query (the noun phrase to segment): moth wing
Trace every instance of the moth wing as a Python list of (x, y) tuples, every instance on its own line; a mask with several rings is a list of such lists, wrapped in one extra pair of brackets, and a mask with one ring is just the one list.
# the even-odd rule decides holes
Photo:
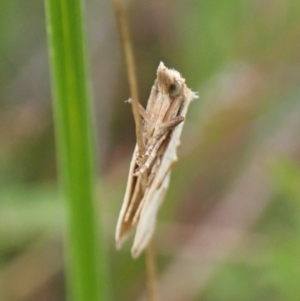
[[(176, 148), (179, 143), (178, 139), (171, 139), (169, 142), (165, 152), (163, 156), (161, 164), (157, 172), (151, 185), (146, 192), (144, 198), (144, 204), (140, 215), (138, 224), (133, 245), (131, 252), (133, 257), (136, 259), (145, 248), (148, 244), (154, 232), (155, 228), (157, 213), (163, 201), (169, 185), (170, 176), (171, 172), (171, 164), (177, 160), (176, 152)], [(177, 131), (181, 132), (182, 128), (182, 125), (180, 125), (174, 130), (173, 135)], [(175, 138), (178, 136), (175, 134)]]
[[(180, 138), (183, 127), (183, 123), (181, 123), (173, 130), (171, 138), (164, 153), (161, 164), (157, 172), (151, 185), (146, 192), (144, 198), (144, 204), (140, 215), (139, 220), (131, 253), (134, 258), (138, 257), (148, 244), (154, 232), (155, 228), (157, 213), (163, 201), (168, 188), (172, 164), (177, 160), (177, 147), (180, 143)], [(185, 117), (189, 105), (191, 100), (198, 97), (195, 93), (189, 90), (185, 96), (185, 104), (180, 115)]]
[(116, 243), (117, 248), (120, 248), (128, 236), (135, 225), (130, 220), (126, 222), (125, 219), (125, 215), (130, 204), (132, 197), (133, 192), (137, 181), (137, 177), (133, 177), (134, 170), (136, 166), (136, 160), (138, 148), (138, 146), (136, 145), (130, 165), (127, 184), (124, 198), (121, 209), (119, 215), (117, 224), (115, 237)]
[(163, 201), (169, 185), (170, 176), (170, 172), (164, 177), (164, 179), (159, 188), (149, 190), (145, 195), (145, 203), (141, 212), (137, 228), (133, 245), (131, 251), (133, 258), (137, 258), (140, 254), (145, 248), (148, 244), (154, 232), (155, 228), (157, 213)]

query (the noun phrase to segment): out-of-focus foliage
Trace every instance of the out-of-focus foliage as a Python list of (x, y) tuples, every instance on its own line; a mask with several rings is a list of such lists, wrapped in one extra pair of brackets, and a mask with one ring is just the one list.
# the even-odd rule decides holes
[(224, 264), (207, 288), (204, 295), (198, 300), (298, 300), (300, 296), (297, 279), (300, 277), (300, 272), (298, 268), (300, 261), (299, 248), (300, 250), (300, 243), (297, 237), (300, 231), (299, 215), (300, 209), (300, 168), (295, 166), (295, 162), (279, 159), (272, 167), (272, 177), (276, 186), (277, 186), (273, 201), (268, 210), (253, 231), (258, 236), (254, 236), (251, 244), (247, 244), (243, 248), (234, 252), (232, 257)]
[[(300, 300), (300, 293), (297, 282), (299, 278), (300, 194), (300, 100), (300, 2), (296, 0), (256, 1), (216, 0), (188, 1), (155, 1), (128, 1), (128, 13), (136, 58), (141, 100), (145, 106), (159, 60), (181, 72), (192, 89), (199, 92), (200, 97), (191, 104), (184, 129), (178, 162), (174, 167), (169, 191), (160, 212), (155, 238), (158, 260), (159, 282), (162, 300), (178, 301), (197, 300)], [(12, 0), (1, 3), (0, 34), (0, 85), (1, 89), (0, 108), (0, 300), (60, 300), (64, 298), (63, 268), (61, 246), (63, 218), (63, 204), (56, 187), (55, 157), (43, 4), (38, 1), (19, 2)], [(116, 220), (122, 201), (130, 158), (134, 145), (133, 121), (130, 107), (123, 102), (129, 95), (125, 69), (110, 2), (87, 1), (87, 25), (92, 76), (91, 90), (94, 98), (98, 149), (100, 158), (101, 200), (105, 213), (103, 217), (112, 274), (115, 300), (138, 300), (144, 291), (145, 269), (143, 258), (132, 261), (129, 254), (130, 244), (117, 253), (114, 248), (114, 233)]]

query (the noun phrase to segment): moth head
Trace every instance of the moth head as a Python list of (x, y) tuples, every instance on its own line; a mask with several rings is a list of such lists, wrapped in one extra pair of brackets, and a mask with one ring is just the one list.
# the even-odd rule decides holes
[(176, 70), (167, 68), (163, 63), (164, 62), (161, 62), (158, 67), (157, 72), (157, 78), (154, 85), (158, 91), (171, 97), (175, 97), (179, 95), (181, 93), (184, 86), (185, 79), (181, 77), (180, 73)]
[(179, 95), (181, 91), (181, 83), (178, 81), (174, 80), (174, 81), (169, 87), (169, 95), (175, 97)]

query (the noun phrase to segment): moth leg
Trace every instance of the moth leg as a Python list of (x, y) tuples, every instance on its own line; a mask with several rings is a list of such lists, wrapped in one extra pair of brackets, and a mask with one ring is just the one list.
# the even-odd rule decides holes
[(151, 124), (153, 123), (151, 119), (151, 115), (145, 110), (141, 104), (139, 104), (139, 112), (141, 116), (146, 122)]
[(147, 186), (150, 186), (159, 167), (161, 162), (161, 155), (159, 156), (157, 156), (157, 158), (151, 170), (151, 172), (149, 176), (148, 177)]
[[(142, 118), (148, 123), (152, 123), (151, 124), (153, 123), (151, 119), (151, 115), (146, 111), (140, 103), (139, 104), (139, 113)], [(132, 103), (132, 99), (130, 97), (126, 102), (131, 104)]]
[(173, 129), (174, 128), (179, 124), (184, 121), (184, 117), (182, 116), (177, 116), (169, 120), (164, 122), (160, 125), (160, 129), (167, 130)]
[(159, 128), (160, 129), (159, 133), (150, 140), (152, 142), (148, 143), (151, 145), (147, 148), (146, 154), (145, 152), (145, 157), (148, 157), (152, 151), (158, 141), (167, 133), (173, 129), (179, 124), (184, 121), (184, 117), (182, 116), (175, 116), (177, 117), (173, 118), (170, 120), (162, 123)]
[(169, 131), (170, 131), (174, 128), (179, 124), (184, 121), (184, 117), (182, 116), (177, 116), (163, 123), (160, 126), (160, 132), (156, 136), (152, 138), (149, 146), (143, 158), (139, 158), (138, 162), (139, 168), (135, 171), (134, 176), (136, 176), (139, 174), (143, 173), (146, 169), (150, 167), (151, 164), (155, 158), (158, 150), (165, 138)]
[[(150, 140), (149, 146), (144, 156), (144, 158), (148, 158), (153, 150), (156, 146), (157, 142), (167, 133), (174, 128), (179, 124), (184, 121), (184, 117), (182, 116), (175, 116), (177, 117), (173, 118), (170, 120), (162, 123), (160, 127), (159, 126), (160, 132)], [(142, 163), (141, 159), (139, 163), (140, 166)]]
[(150, 167), (151, 164), (155, 158), (160, 147), (163, 142), (167, 136), (167, 132), (158, 140), (157, 140), (155, 144), (149, 149), (148, 149), (146, 153), (148, 156), (146, 159), (145, 163), (140, 166), (134, 173), (134, 176), (136, 176), (143, 173), (146, 169)]

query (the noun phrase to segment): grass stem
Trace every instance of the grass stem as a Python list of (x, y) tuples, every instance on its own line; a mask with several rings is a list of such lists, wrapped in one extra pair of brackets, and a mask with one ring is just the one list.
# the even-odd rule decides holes
[(83, 4), (81, 0), (45, 0), (46, 7), (47, 27), (54, 103), (54, 120), (58, 158), (58, 170), (66, 201), (66, 235), (65, 244), (66, 266), (67, 288), (68, 300), (77, 301), (107, 301), (109, 295), (106, 262), (104, 246), (100, 244), (99, 221), (99, 211), (96, 205), (95, 192), (95, 159), (90, 102), (88, 90), (88, 82), (85, 43), (85, 34), (83, 28), (83, 19), (82, 8)]

